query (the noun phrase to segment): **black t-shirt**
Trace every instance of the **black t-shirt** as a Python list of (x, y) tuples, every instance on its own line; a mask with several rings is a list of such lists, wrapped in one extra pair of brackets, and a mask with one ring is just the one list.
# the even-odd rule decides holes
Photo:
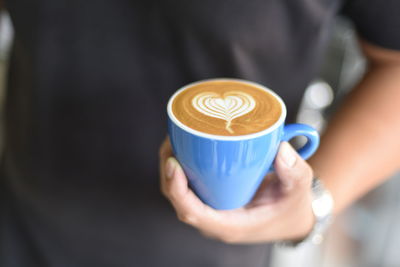
[[(210, 266), (267, 266), (269, 245), (227, 245), (202, 237), (195, 229), (178, 222), (171, 207), (158, 191), (158, 148), (166, 133), (166, 118), (165, 105), (169, 96), (182, 85), (200, 79), (216, 77), (231, 77), (248, 79), (270, 87), (283, 97), (288, 107), (288, 120), (292, 122), (305, 87), (315, 76), (321, 56), (328, 41), (332, 22), (342, 5), (339, 0), (211, 0), (197, 1), (177, 0), (119, 1), (93, 0), (7, 0), (6, 4), (16, 31), (9, 71), (5, 108), (5, 145), (2, 158), (0, 188), (0, 266), (80, 267), (123, 266)], [(371, 42), (389, 48), (400, 49), (398, 0), (361, 0), (348, 2), (345, 11), (354, 21), (362, 36)]]

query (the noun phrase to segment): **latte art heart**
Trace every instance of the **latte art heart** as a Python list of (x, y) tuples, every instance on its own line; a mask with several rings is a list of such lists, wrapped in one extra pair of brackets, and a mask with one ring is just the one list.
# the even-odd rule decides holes
[(281, 118), (282, 112), (282, 105), (278, 98), (267, 89), (254, 84), (237, 80), (223, 79), (212, 79), (212, 80), (196, 82), (183, 88), (172, 97), (168, 105), (168, 109), (177, 121), (190, 129), (202, 133), (220, 136), (238, 136), (247, 135), (260, 132), (267, 129), (273, 125)]
[(226, 125), (225, 129), (231, 133), (234, 133), (230, 126), (232, 121), (236, 118), (240, 117), (248, 113), (254, 109), (256, 105), (256, 103), (253, 97), (246, 93), (238, 91), (230, 91), (224, 93), (222, 97), (218, 94), (213, 92), (203, 92), (196, 95), (192, 100), (192, 106), (198, 111), (208, 116), (224, 120), (226, 121)]

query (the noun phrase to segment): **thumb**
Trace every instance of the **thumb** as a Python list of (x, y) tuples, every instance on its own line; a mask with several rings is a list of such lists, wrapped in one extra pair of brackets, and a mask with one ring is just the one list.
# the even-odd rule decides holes
[(279, 149), (274, 165), (275, 170), (284, 191), (290, 191), (295, 189), (306, 188), (310, 188), (312, 180), (313, 174), (312, 168), (310, 166), (293, 148), (288, 142), (282, 142)]

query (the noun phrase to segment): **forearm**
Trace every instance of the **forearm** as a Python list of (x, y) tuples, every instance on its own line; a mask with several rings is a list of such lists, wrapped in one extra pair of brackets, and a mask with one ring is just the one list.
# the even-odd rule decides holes
[(321, 145), (317, 153), (309, 161), (315, 172), (324, 182), (326, 186), (331, 192), (335, 201), (335, 213), (339, 212), (348, 206), (357, 199), (384, 181), (400, 167), (400, 65), (393, 64), (377, 65), (371, 67), (360, 84), (356, 87), (330, 122), (326, 132), (321, 139)]

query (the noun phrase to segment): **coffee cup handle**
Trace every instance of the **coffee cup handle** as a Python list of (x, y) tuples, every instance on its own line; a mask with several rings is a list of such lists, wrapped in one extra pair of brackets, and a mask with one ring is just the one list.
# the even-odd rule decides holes
[(297, 124), (289, 124), (284, 126), (283, 135), (281, 139), (281, 141), (288, 141), (293, 138), (297, 136), (305, 136), (307, 139), (307, 143), (302, 147), (298, 150), (298, 152), (302, 158), (306, 160), (314, 154), (317, 149), (318, 148), (320, 139), (317, 130), (313, 128), (310, 126), (303, 124), (299, 124), (295, 123)]

